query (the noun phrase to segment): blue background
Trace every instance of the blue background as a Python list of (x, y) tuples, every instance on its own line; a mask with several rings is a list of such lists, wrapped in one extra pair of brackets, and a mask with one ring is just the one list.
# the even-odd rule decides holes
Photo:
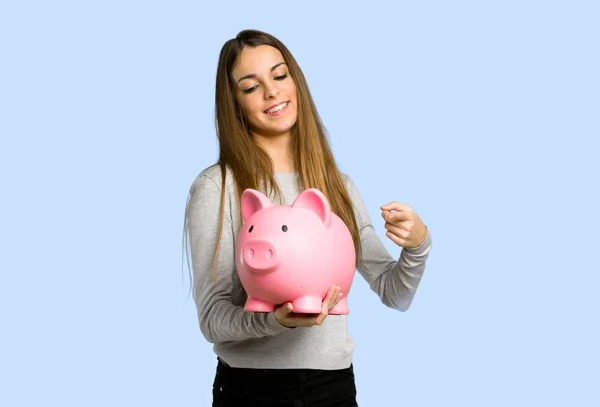
[(435, 241), (425, 276), (411, 309), (406, 314), (386, 309), (358, 276), (350, 298), (350, 326), (357, 344), (355, 360), (360, 406), (599, 406), (598, 263), (598, 137), (600, 133), (599, 5), (591, 1), (250, 2), (150, 1), (5, 1), (0, 4), (0, 180), (2, 189), (0, 279), (0, 406), (208, 406), (216, 358), (199, 330), (182, 257), (183, 212), (189, 186), (198, 173), (217, 159), (213, 119), (214, 86), (217, 58), (221, 45), (243, 28), (257, 28), (275, 34), (291, 49), (305, 72), (341, 169), (354, 179), (390, 252), (397, 257), (399, 248), (385, 238), (378, 207), (394, 199), (412, 205), (430, 227)]

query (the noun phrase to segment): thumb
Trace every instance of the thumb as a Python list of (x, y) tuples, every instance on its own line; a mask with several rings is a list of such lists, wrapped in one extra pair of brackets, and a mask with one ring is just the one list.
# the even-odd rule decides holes
[(411, 207), (405, 204), (400, 203), (396, 201), (394, 201), (387, 204), (381, 206), (380, 208), (385, 211), (401, 211), (406, 210), (411, 211)]
[(282, 317), (286, 317), (288, 315), (293, 311), (293, 304), (288, 302), (279, 308), (279, 313)]

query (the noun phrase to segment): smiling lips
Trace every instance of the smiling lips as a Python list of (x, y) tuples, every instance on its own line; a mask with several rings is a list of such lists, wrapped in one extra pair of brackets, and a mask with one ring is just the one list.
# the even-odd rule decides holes
[(275, 105), (263, 112), (271, 116), (278, 116), (282, 114), (286, 111), (289, 104), (289, 101), (288, 101)]

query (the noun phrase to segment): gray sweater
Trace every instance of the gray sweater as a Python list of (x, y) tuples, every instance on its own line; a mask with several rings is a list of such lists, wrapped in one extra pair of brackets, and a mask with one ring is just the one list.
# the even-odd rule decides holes
[[(235, 268), (234, 246), (237, 233), (241, 225), (239, 218), (235, 184), (229, 171), (227, 173), (224, 225), (219, 256), (216, 282), (211, 276), (211, 262), (217, 238), (220, 206), (221, 172), (219, 166), (213, 165), (203, 170), (193, 182), (188, 199), (186, 226), (193, 273), (193, 294), (197, 309), (200, 329), (206, 340), (214, 344), (214, 352), (231, 367), (266, 368), (293, 368), (336, 369), (347, 368), (352, 362), (354, 343), (347, 326), (347, 315), (329, 315), (321, 326), (291, 329), (279, 324), (272, 313), (252, 313), (244, 311), (245, 295)], [(362, 260), (356, 269), (385, 305), (403, 312), (409, 308), (424, 272), (426, 260), (431, 248), (431, 237), (429, 233), (420, 248), (402, 249), (398, 261), (391, 256), (375, 232), (366, 208), (358, 191), (349, 177), (344, 175), (349, 193), (354, 205), (363, 248)], [(291, 204), (299, 193), (296, 187), (295, 174), (279, 173), (276, 178), (283, 194), (284, 204)], [(352, 297), (352, 289), (347, 297)]]

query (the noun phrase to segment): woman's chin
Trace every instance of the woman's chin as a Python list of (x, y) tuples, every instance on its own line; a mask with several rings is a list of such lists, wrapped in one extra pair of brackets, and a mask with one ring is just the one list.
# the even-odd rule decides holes
[(294, 123), (289, 124), (284, 126), (271, 127), (260, 129), (256, 129), (255, 134), (260, 135), (268, 138), (279, 137), (290, 136)]

